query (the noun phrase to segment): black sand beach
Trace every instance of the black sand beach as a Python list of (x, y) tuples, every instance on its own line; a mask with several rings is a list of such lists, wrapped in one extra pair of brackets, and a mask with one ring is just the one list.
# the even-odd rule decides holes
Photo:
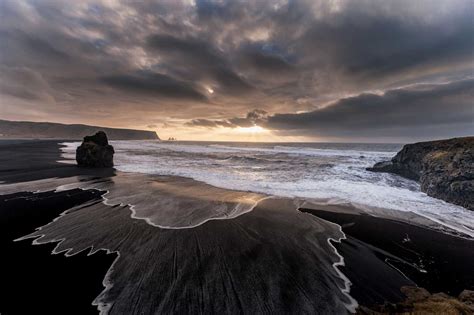
[[(97, 314), (97, 308), (90, 303), (103, 289), (102, 281), (104, 275), (110, 267), (116, 256), (100, 252), (92, 256), (87, 256), (85, 252), (68, 258), (63, 255), (50, 255), (57, 244), (53, 243), (42, 246), (32, 246), (30, 241), (15, 242), (14, 240), (33, 231), (37, 228), (50, 222), (56, 218), (63, 212), (72, 207), (91, 201), (101, 201), (101, 193), (93, 190), (87, 191), (76, 189), (71, 191), (34, 193), (30, 192), (19, 192), (14, 194), (0, 195), (0, 227), (1, 233), (0, 242), (2, 250), (1, 295), (0, 314), (31, 314), (35, 313), (50, 314)], [(1, 140), (0, 145), (0, 182), (12, 183), (42, 179), (75, 176), (89, 172), (73, 166), (56, 162), (61, 159), (58, 140)]]
[[(340, 261), (333, 248), (327, 243), (327, 236), (338, 238), (342, 236), (335, 226), (316, 219), (308, 220), (306, 215), (298, 214), (292, 201), (275, 199), (261, 204), (253, 211), (231, 220), (211, 220), (194, 228), (176, 229), (162, 229), (149, 225), (143, 220), (132, 219), (130, 209), (126, 206), (113, 206), (97, 203), (74, 207), (67, 214), (30, 235), (33, 239), (44, 234), (43, 238), (36, 240), (38, 244), (65, 238), (55, 249), (57, 252), (72, 249), (66, 253), (72, 257), (50, 256), (64, 258), (72, 273), (82, 275), (90, 271), (74, 264), (74, 258), (79, 257), (87, 260), (97, 255), (84, 256), (92, 247), (95, 251), (101, 248), (120, 252), (120, 257), (114, 263), (112, 272), (107, 275), (106, 283), (111, 283), (98, 299), (99, 308), (115, 314), (158, 313), (216, 313), (309, 312), (344, 313), (351, 300), (340, 290), (345, 288), (345, 284), (331, 264)], [(18, 169), (14, 172), (5, 171), (0, 180), (13, 185), (21, 181), (52, 177), (53, 187), (55, 179), (89, 174), (76, 166), (49, 165), (47, 161), (55, 155), (49, 151), (38, 158), (38, 165), (34, 165), (35, 159), (31, 160), (34, 171)], [(168, 179), (156, 186), (165, 194), (175, 194), (172, 179)], [(92, 283), (87, 296), (97, 294), (96, 285), (104, 279), (104, 273)], [(54, 194), (65, 203), (71, 190)], [(186, 206), (188, 202), (199, 203), (199, 198), (194, 197), (185, 203), (175, 200), (176, 205)], [(196, 182), (196, 191), (202, 189), (202, 195), (206, 195), (208, 187)], [(51, 216), (45, 216), (38, 227), (65, 209), (61, 209)], [(112, 255), (108, 256), (102, 253), (103, 263), (110, 264)], [(70, 286), (77, 286), (74, 279), (63, 277)], [(31, 248), (44, 248), (48, 253), (51, 249), (51, 243), (46, 246), (31, 246)], [(49, 143), (51, 151), (56, 152), (60, 146)], [(5, 212), (16, 211), (16, 207), (2, 207)], [(80, 304), (78, 296), (77, 303), (65, 298), (70, 304)], [(33, 145), (29, 143), (24, 149), (26, 153)], [(15, 173), (19, 174), (22, 180), (16, 180)], [(191, 185), (190, 180), (185, 180), (184, 185)], [(100, 263), (90, 261), (100, 269)], [(28, 244), (26, 240), (14, 244)], [(66, 284), (62, 290), (68, 291)], [(14, 260), (23, 258), (15, 256)]]
[(60, 148), (61, 140), (0, 140), (0, 182), (9, 183), (14, 183), (44, 179), (51, 178), (61, 178), (81, 175), (100, 176), (109, 176), (114, 173), (112, 169), (92, 170), (84, 168), (79, 168), (74, 165), (58, 163), (58, 160), (62, 160)]
[(382, 304), (386, 302), (397, 302), (404, 298), (399, 289), (403, 285), (416, 285), (424, 288), (431, 292), (443, 292), (456, 297), (465, 289), (474, 289), (474, 275), (472, 271), (474, 259), (473, 240), (449, 235), (431, 229), (392, 220), (361, 214), (352, 214), (310, 209), (299, 210), (341, 225), (347, 239), (334, 244), (338, 251), (345, 259), (346, 265), (340, 269), (352, 281), (351, 294), (362, 305)]
[[(130, 193), (135, 200), (149, 195), (148, 208), (167, 213), (173, 209), (187, 215), (201, 209), (195, 205), (201, 203), (222, 211), (233, 204), (210, 203), (208, 195), (235, 197), (235, 193), (216, 190), (209, 194), (209, 186), (188, 179), (153, 177), (109, 171), (97, 172), (60, 163), (59, 144), (54, 141), (26, 141), (11, 143), (0, 141), (0, 180), (5, 186), (0, 201), (0, 223), (2, 227), (2, 248), (7, 258), (3, 263), (6, 282), (2, 282), (4, 302), (0, 301), (0, 314), (47, 313), (97, 313), (97, 307), (91, 304), (94, 300), (100, 310), (115, 314), (181, 313), (305, 313), (339, 314), (354, 310), (354, 301), (345, 293), (347, 277), (352, 283), (350, 295), (362, 305), (368, 305), (400, 301), (403, 297), (399, 288), (404, 285), (419, 285), (431, 290), (457, 294), (461, 289), (472, 288), (474, 282), (470, 271), (474, 260), (471, 241), (417, 226), (380, 218), (324, 211), (298, 209), (298, 204), (289, 199), (269, 198), (262, 201), (251, 211), (235, 217), (214, 219), (202, 222), (192, 228), (159, 228), (142, 219), (133, 219), (130, 206), (102, 202), (101, 191), (69, 189), (55, 192), (19, 192), (11, 195), (12, 187), (35, 187), (35, 182), (22, 186), (21, 182), (44, 179), (40, 187), (58, 187), (61, 180), (74, 181), (95, 177), (99, 187), (108, 187), (121, 196), (134, 187)], [(336, 223), (340, 225), (348, 240), (328, 243), (328, 238), (339, 239), (344, 237)], [(340, 261), (341, 254), (346, 265), (338, 268), (344, 275), (334, 268)], [(181, 196), (177, 187), (192, 195)], [(163, 216), (147, 216), (154, 222)], [(195, 222), (195, 212), (187, 222)], [(31, 241), (44, 245), (32, 247)], [(26, 235), (23, 241), (12, 241)], [(107, 254), (100, 248), (118, 254)], [(111, 200), (119, 200), (110, 192)], [(66, 209), (68, 214), (57, 218)], [(60, 254), (49, 255), (53, 249)], [(87, 255), (93, 249), (94, 254)]]
[(99, 191), (92, 191), (73, 190), (64, 192), (26, 193), (20, 193), (0, 196), (0, 228), (1, 232), (0, 243), (2, 251), (2, 257), (0, 277), (1, 295), (0, 310), (1, 314), (97, 314), (97, 309), (91, 305), (91, 301), (103, 290), (102, 282), (103, 276), (109, 268), (116, 256), (101, 252), (89, 257), (84, 253), (71, 257), (66, 257), (62, 255), (50, 255), (56, 244), (47, 244), (43, 246), (32, 246), (30, 241), (15, 242), (12, 240), (32, 232), (37, 227), (49, 223), (67, 209), (85, 202), (101, 200)]

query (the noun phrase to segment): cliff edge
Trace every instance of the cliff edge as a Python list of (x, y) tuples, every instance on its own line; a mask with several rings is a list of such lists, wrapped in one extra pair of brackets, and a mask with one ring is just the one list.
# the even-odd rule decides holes
[(474, 210), (474, 137), (452, 138), (451, 139), (416, 143), (405, 145), (399, 153), (390, 161), (376, 163), (373, 167), (366, 169), (370, 171), (394, 173), (407, 178), (419, 181), (421, 185), (421, 190), (430, 196), (444, 200), (464, 207), (470, 210)]
[(47, 122), (38, 122), (16, 121), (0, 120), (0, 138), (19, 138), (42, 139), (75, 139), (79, 140), (88, 135), (93, 134), (99, 131), (103, 131), (107, 133), (109, 140), (159, 140), (157, 133), (153, 131), (129, 129), (111, 128), (78, 124), (71, 124), (71, 125)]

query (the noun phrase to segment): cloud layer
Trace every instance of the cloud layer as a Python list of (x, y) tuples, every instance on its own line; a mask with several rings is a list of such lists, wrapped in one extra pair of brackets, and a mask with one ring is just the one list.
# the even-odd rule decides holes
[(437, 1), (346, 1), (342, 0), (322, 1), (208, 1), (204, 0), (156, 1), (28, 1), (0, 0), (0, 107), (2, 118), (102, 124), (109, 126), (167, 129), (186, 132), (258, 125), (273, 130), (275, 135), (350, 139), (363, 137), (402, 139), (469, 134), (473, 132), (472, 83), (474, 42), (472, 17), (473, 5), (471, 0)]

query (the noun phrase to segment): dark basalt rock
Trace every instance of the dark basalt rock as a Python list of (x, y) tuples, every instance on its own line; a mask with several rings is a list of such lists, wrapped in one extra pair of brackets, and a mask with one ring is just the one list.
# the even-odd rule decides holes
[(113, 158), (114, 150), (112, 146), (108, 144), (108, 140), (106, 135), (104, 131), (100, 131), (92, 136), (88, 136), (84, 137), (83, 143), (76, 149), (76, 159), (78, 166), (87, 167), (93, 167), (97, 168), (106, 167), (113, 167)]
[(393, 165), (391, 161), (383, 161), (377, 163), (372, 167), (367, 168), (367, 170), (375, 172), (392, 172), (393, 168)]
[(95, 134), (96, 135), (89, 136), (85, 136), (83, 142), (92, 142), (98, 145), (103, 146), (107, 146), (108, 144), (108, 140), (106, 135), (105, 132), (101, 131), (100, 131)]
[(406, 295), (406, 299), (398, 303), (394, 304), (387, 303), (383, 305), (377, 305), (369, 307), (361, 306), (357, 309), (356, 315), (403, 314), (474, 314), (474, 291), (464, 290), (457, 298), (441, 292), (432, 294), (423, 288), (407, 286), (405, 286), (400, 289)]
[(377, 172), (385, 172), (397, 174), (403, 177), (419, 181), (421, 185), (421, 190), (429, 195), (464, 207), (474, 211), (474, 137), (465, 137), (446, 140), (423, 142), (405, 145), (402, 149), (391, 161), (381, 162), (366, 170)]

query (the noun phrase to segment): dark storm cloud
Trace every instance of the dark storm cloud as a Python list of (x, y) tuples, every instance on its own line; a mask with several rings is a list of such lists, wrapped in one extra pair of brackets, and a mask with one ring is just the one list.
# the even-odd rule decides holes
[(368, 16), (360, 12), (351, 13), (350, 11), (341, 14), (339, 23), (332, 23), (328, 21), (316, 22), (306, 31), (302, 38), (302, 50), (315, 51), (316, 57), (336, 64), (348, 72), (348, 75), (369, 75), (374, 79), (402, 71), (415, 66), (428, 65), (438, 62), (454, 62), (459, 58), (469, 61), (473, 54), (474, 44), (472, 16), (468, 14), (459, 16), (457, 20), (438, 24), (433, 24), (414, 19), (382, 16)]
[(146, 72), (133, 75), (114, 75), (102, 77), (100, 80), (111, 86), (118, 89), (141, 93), (149, 95), (183, 99), (187, 99), (199, 101), (205, 101), (206, 97), (195, 89), (190, 83), (178, 80), (162, 74)]
[(424, 85), (386, 91), (383, 95), (367, 93), (339, 100), (328, 106), (314, 111), (296, 114), (279, 114), (269, 115), (264, 111), (256, 109), (248, 113), (246, 117), (237, 117), (221, 120), (213, 120), (201, 119), (193, 120), (187, 125), (210, 128), (225, 127), (230, 128), (260, 126), (274, 131), (281, 135), (327, 136), (349, 138), (374, 137), (372, 138), (415, 136), (423, 135), (428, 136), (437, 130), (442, 133), (446, 130), (455, 131), (457, 126), (467, 127), (467, 131), (474, 132), (474, 78), (440, 85)]
[[(446, 112), (446, 108), (465, 108), (467, 101), (460, 90), (437, 99), (433, 96), (440, 91), (440, 85), (422, 90), (395, 89), (409, 84), (434, 83), (466, 79), (473, 72), (474, 30), (472, 19), (473, 5), (471, 0), (380, 1), (376, 0), (345, 1), (307, 0), (237, 1), (184, 0), (168, 1), (26, 1), (0, 0), (0, 68), (9, 70), (1, 72), (0, 97), (7, 96), (15, 105), (8, 105), (9, 113), (20, 112), (25, 104), (55, 121), (53, 106), (65, 115), (78, 119), (95, 107), (102, 117), (126, 124), (136, 121), (125, 117), (140, 116), (144, 127), (152, 123), (147, 117), (179, 117), (187, 126), (224, 127), (242, 127), (262, 124), (279, 131), (282, 135), (299, 133), (307, 135), (346, 135), (350, 129), (363, 130), (361, 121), (382, 129), (383, 124), (371, 119), (370, 112), (380, 113), (394, 128), (420, 120), (418, 126), (457, 127), (458, 133), (471, 131), (456, 112)], [(279, 114), (255, 118), (245, 116), (255, 108)], [(413, 118), (394, 119), (404, 113), (414, 113)], [(344, 120), (350, 111), (355, 111), (354, 121)], [(372, 90), (387, 91), (384, 95), (370, 94)], [(426, 119), (421, 110), (430, 111), (432, 118)], [(417, 111), (405, 104), (416, 104)], [(350, 99), (346, 95), (360, 95)], [(307, 114), (293, 114), (303, 111)]]
[(52, 98), (49, 93), (51, 92), (47, 83), (40, 74), (25, 67), (12, 67), (0, 66), (0, 71), (4, 77), (0, 82), (0, 93), (8, 96), (12, 96), (27, 101), (50, 101)]
[(259, 109), (255, 109), (252, 111), (247, 113), (246, 117), (235, 117), (227, 119), (220, 120), (198, 119), (194, 119), (186, 123), (187, 126), (196, 127), (216, 128), (220, 127), (231, 128), (236, 128), (240, 127), (244, 128), (249, 127), (265, 124), (267, 120), (268, 113), (266, 111)]
[(19, 31), (17, 32), (5, 33), (2, 37), (7, 41), (7, 45), (10, 44), (14, 45), (16, 43), (20, 45), (24, 50), (34, 52), (36, 58), (40, 58), (53, 59), (57, 60), (66, 61), (70, 59), (70, 56), (66, 53), (53, 45), (46, 40)]
[(253, 87), (234, 71), (229, 61), (208, 41), (197, 40), (191, 37), (179, 38), (168, 35), (162, 35), (156, 34), (147, 38), (147, 45), (153, 51), (159, 53), (160, 57), (167, 61), (167, 70), (179, 75), (187, 76), (196, 80), (208, 80), (217, 85), (216, 89), (228, 94), (233, 94), (252, 91)]
[(257, 71), (261, 71), (270, 74), (284, 74), (289, 73), (295, 71), (294, 67), (287, 62), (279, 56), (268, 55), (258, 51), (256, 52), (249, 52), (242, 54), (242, 63), (247, 66), (257, 69)]
[(363, 94), (353, 97), (342, 99), (326, 107), (314, 111), (297, 114), (278, 114), (268, 117), (265, 127), (285, 133), (291, 133), (321, 136), (342, 136), (346, 137), (371, 136), (375, 137), (388, 136), (404, 136), (411, 134), (415, 137), (426, 128), (431, 131), (437, 128), (438, 132), (442, 134), (444, 128), (456, 129), (455, 126), (467, 128), (466, 131), (474, 132), (474, 80), (470, 79), (441, 85), (391, 90), (386, 92), (382, 95), (372, 94)]
[(237, 127), (233, 124), (226, 120), (219, 120), (199, 119), (194, 119), (189, 122), (186, 123), (187, 126), (194, 127), (203, 127), (212, 129), (213, 128), (223, 127), (228, 128), (233, 128)]
[(40, 66), (46, 64), (61, 64), (70, 60), (70, 56), (65, 52), (56, 47), (47, 41), (32, 34), (28, 34), (22, 31), (15, 30), (13, 31), (8, 31), (0, 32), (0, 36), (2, 40), (0, 58), (0, 62), (5, 65), (19, 63), (23, 66), (27, 65), (29, 66), (33, 65)]
[(268, 114), (266, 111), (259, 109), (255, 109), (252, 111), (248, 112), (245, 118), (241, 118), (237, 117), (229, 119), (229, 122), (233, 125), (239, 127), (250, 127), (263, 124), (266, 121)]
[(185, 62), (193, 62), (197, 65), (202, 65), (211, 66), (215, 64), (221, 64), (226, 62), (219, 56), (218, 52), (213, 49), (208, 42), (198, 40), (191, 38), (184, 38), (182, 39), (168, 35), (161, 35), (157, 34), (151, 36), (147, 39), (147, 43), (150, 48), (166, 54), (175, 55), (179, 55), (179, 57), (183, 58)]

